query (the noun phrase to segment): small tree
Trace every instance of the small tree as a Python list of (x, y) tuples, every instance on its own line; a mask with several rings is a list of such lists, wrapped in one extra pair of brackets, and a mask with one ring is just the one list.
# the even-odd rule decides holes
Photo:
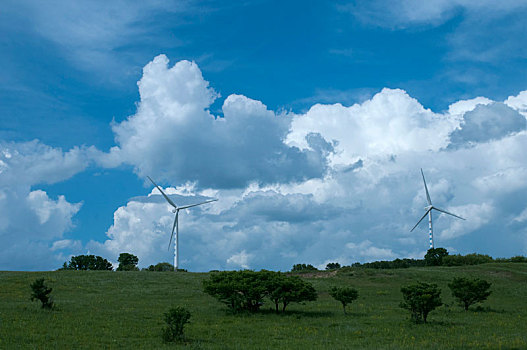
[(119, 265), (117, 269), (117, 271), (137, 271), (139, 270), (136, 265), (138, 264), (138, 257), (132, 254), (128, 253), (121, 253), (118, 259)]
[(328, 270), (338, 269), (342, 266), (337, 262), (335, 263), (329, 263), (327, 264), (325, 269)]
[(346, 306), (358, 298), (358, 291), (355, 289), (347, 287), (334, 287), (330, 290), (329, 294), (336, 300), (341, 302), (343, 307), (344, 314), (346, 314)]
[(318, 295), (313, 286), (308, 282), (303, 280), (297, 276), (288, 276), (278, 272), (279, 273), (274, 273), (265, 279), (267, 296), (275, 303), (275, 311), (278, 312), (279, 308), (279, 304), (282, 304), (282, 312), (285, 312), (286, 307), (292, 302), (316, 301)]
[(38, 300), (42, 302), (42, 308), (51, 309), (54, 304), (50, 295), (52, 288), (47, 287), (45, 283), (45, 278), (41, 278), (34, 281), (30, 286), (32, 290), (31, 297), (31, 301)]
[(147, 270), (150, 271), (169, 272), (173, 272), (174, 270), (174, 266), (171, 264), (166, 262), (162, 262), (155, 265), (150, 265)]
[(170, 342), (179, 341), (183, 339), (183, 333), (185, 324), (188, 323), (191, 316), (190, 312), (186, 309), (182, 307), (174, 307), (164, 314), (167, 325), (163, 332), (163, 340), (166, 342)]
[(64, 264), (62, 269), (67, 270), (113, 270), (112, 264), (107, 260), (99, 256), (91, 255), (80, 255), (78, 256), (72, 256), (68, 264)]
[(310, 264), (294, 264), (292, 270), (290, 271), (294, 272), (313, 271), (317, 271), (317, 268)]
[(442, 305), (442, 302), (440, 296), (441, 292), (436, 284), (430, 284), (419, 282), (416, 284), (400, 288), (402, 293), (404, 301), (399, 305), (403, 308), (410, 310), (412, 319), (418, 324), (422, 319), (424, 323), (426, 323), (429, 312)]
[(450, 283), (448, 285), (452, 292), (452, 296), (457, 299), (459, 303), (463, 306), (465, 310), (468, 310), (469, 306), (473, 304), (478, 302), (482, 302), (487, 299), (491, 292), (489, 289), (492, 284), (488, 282), (477, 278), (472, 280), (465, 278), (461, 277), (457, 277)]
[(442, 258), (448, 255), (448, 251), (444, 248), (432, 248), (427, 251), (427, 252), (424, 258), (425, 260), (425, 264), (428, 266), (438, 266), (442, 265)]

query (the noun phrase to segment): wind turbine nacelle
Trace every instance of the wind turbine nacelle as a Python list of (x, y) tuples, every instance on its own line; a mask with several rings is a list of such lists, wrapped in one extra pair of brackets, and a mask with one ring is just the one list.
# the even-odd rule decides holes
[(171, 210), (173, 213), (176, 213), (177, 210), (174, 208)]

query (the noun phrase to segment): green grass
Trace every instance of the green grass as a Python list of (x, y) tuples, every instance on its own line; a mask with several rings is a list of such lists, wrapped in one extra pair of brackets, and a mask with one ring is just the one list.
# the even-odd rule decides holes
[[(225, 306), (202, 292), (202, 280), (207, 278), (208, 274), (186, 273), (70, 271), (42, 272), (0, 272), (0, 349), (151, 349), (174, 348), (205, 349), (511, 349), (527, 349), (527, 263), (494, 263), (475, 266), (416, 268), (390, 270), (353, 269), (349, 272), (338, 274), (322, 273), (317, 276), (304, 275), (315, 287), (319, 293), (319, 300), (304, 305), (292, 304), (284, 315), (272, 313), (270, 303), (265, 303), (260, 313), (235, 315), (228, 313)], [(430, 313), (428, 324), (415, 325), (409, 321), (409, 312), (398, 307), (402, 299), (399, 287), (417, 281), (436, 283), (443, 289), (442, 298), (445, 305)], [(492, 296), (478, 308), (466, 312), (454, 302), (447, 285), (455, 276), (478, 277), (492, 282)], [(185, 329), (186, 341), (181, 344), (163, 344), (161, 334), (164, 326), (163, 315), (170, 307), (180, 305), (190, 310), (192, 317)], [(43, 276), (52, 288), (56, 309), (52, 311), (41, 309), (39, 303), (30, 301), (30, 283)], [(355, 287), (359, 292), (359, 299), (348, 306), (348, 314), (344, 315), (340, 304), (327, 294), (333, 285)]]

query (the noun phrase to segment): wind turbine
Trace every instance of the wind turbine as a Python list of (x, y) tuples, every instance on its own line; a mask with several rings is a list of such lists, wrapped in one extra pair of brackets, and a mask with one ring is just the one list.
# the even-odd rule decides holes
[(411, 233), (415, 229), (424, 218), (428, 215), (429, 221), (429, 235), (430, 249), (434, 249), (433, 235), (432, 214), (432, 210), (436, 210), (443, 213), (453, 216), (460, 219), (465, 220), (465, 219), (461, 217), (437, 207), (433, 206), (427, 187), (426, 182), (422, 168), (421, 167), (421, 172), (425, 188), (428, 205), (425, 209), (426, 211), (425, 213), (417, 223), (410, 231)]
[(181, 206), (177, 206), (162, 190), (148, 175), (148, 178), (160, 192), (169, 204), (173, 207), (172, 212), (175, 213), (175, 218), (168, 247), (169, 250), (174, 235), (174, 231), (176, 232), (174, 246), (174, 271), (178, 271), (179, 261), (179, 250), (178, 217), (180, 210), (208, 203), (219, 200), (217, 199), (213, 199), (198, 203), (189, 205)]

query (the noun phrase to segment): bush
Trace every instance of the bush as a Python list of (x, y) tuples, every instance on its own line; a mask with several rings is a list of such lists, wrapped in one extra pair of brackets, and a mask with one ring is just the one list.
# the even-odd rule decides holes
[(210, 279), (203, 282), (204, 288), (204, 292), (214, 297), (225, 304), (234, 312), (238, 312), (244, 310), (254, 312), (258, 311), (263, 304), (264, 298), (267, 297), (275, 304), (275, 309), (278, 313), (280, 303), (282, 307), (283, 312), (290, 303), (316, 300), (318, 295), (312, 285), (297, 276), (288, 276), (280, 272), (276, 272), (263, 270), (259, 272), (245, 270), (243, 271), (224, 271), (211, 274)]
[(347, 287), (334, 287), (330, 290), (329, 294), (336, 300), (341, 302), (343, 307), (344, 314), (346, 314), (346, 305), (350, 303), (358, 298), (358, 291), (355, 289)]
[(62, 270), (113, 270), (112, 264), (107, 260), (99, 256), (91, 255), (80, 255), (71, 257), (69, 264), (64, 263)]
[(521, 256), (515, 256), (510, 258), (510, 262), (521, 263), (526, 263), (527, 261), (527, 257)]
[(162, 262), (155, 265), (150, 265), (147, 270), (150, 271), (156, 271), (163, 272), (174, 271), (174, 266), (171, 264), (166, 262)]
[(174, 307), (164, 314), (167, 325), (163, 332), (163, 340), (166, 342), (172, 342), (179, 341), (183, 339), (183, 333), (185, 324), (188, 323), (191, 316), (190, 312), (186, 309), (182, 307)]
[(452, 292), (452, 296), (457, 299), (457, 300), (464, 308), (467, 311), (470, 305), (479, 302), (485, 301), (492, 292), (488, 290), (492, 284), (484, 280), (478, 279), (469, 280), (469, 279), (461, 277), (457, 277), (459, 278), (454, 278), (452, 282), (448, 284), (448, 285)]
[(297, 276), (288, 276), (278, 272), (265, 271), (269, 275), (264, 279), (266, 295), (275, 303), (275, 311), (278, 312), (280, 302), (282, 305), (282, 312), (285, 312), (286, 307), (292, 302), (316, 301), (318, 294), (311, 284)]
[(128, 253), (121, 253), (118, 259), (119, 265), (117, 269), (117, 271), (137, 271), (139, 270), (136, 265), (138, 264), (138, 257), (132, 254)]
[(442, 261), (445, 256), (448, 256), (448, 251), (444, 248), (432, 248), (427, 251), (427, 252), (424, 258), (426, 266), (440, 266), (442, 265)]
[(318, 271), (318, 269), (312, 265), (310, 264), (294, 264), (292, 270), (290, 271), (295, 272), (299, 272), (314, 271)]
[(474, 265), (493, 262), (493, 258), (488, 255), (474, 253), (470, 254), (464, 255), (452, 255), (444, 256), (442, 260), (442, 265), (447, 266), (457, 266), (470, 265)]
[(242, 310), (257, 311), (263, 303), (265, 292), (265, 286), (260, 279), (264, 276), (253, 271), (245, 270), (243, 271), (225, 271), (211, 274), (210, 279), (203, 281), (204, 288), (204, 292), (214, 297), (228, 306), (234, 313)]
[(54, 306), (54, 302), (49, 294), (51, 293), (52, 289), (46, 286), (44, 277), (34, 281), (30, 286), (32, 290), (31, 297), (31, 301), (38, 300), (42, 302), (42, 308), (50, 309)]
[(441, 292), (436, 284), (430, 284), (419, 282), (416, 284), (400, 288), (402, 293), (404, 301), (399, 305), (403, 308), (408, 309), (411, 313), (412, 319), (417, 323), (423, 322), (426, 323), (428, 314), (437, 307), (443, 305), (440, 296)]
[(421, 259), (407, 259), (409, 258), (399, 259), (399, 258), (392, 261), (377, 261), (364, 263), (362, 264), (358, 262), (352, 264), (352, 267), (368, 268), (381, 269), (393, 269), (414, 267), (421, 266), (425, 266), (425, 261)]
[(338, 263), (328, 263), (325, 269), (327, 270), (331, 270), (338, 269), (342, 266)]

